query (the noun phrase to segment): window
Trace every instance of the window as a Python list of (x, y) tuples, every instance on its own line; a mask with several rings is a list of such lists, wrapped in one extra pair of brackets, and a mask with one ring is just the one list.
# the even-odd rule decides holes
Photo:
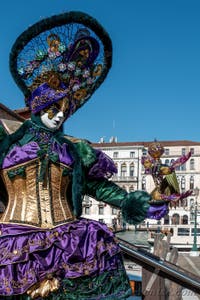
[(170, 153), (169, 149), (167, 148), (165, 148), (164, 153), (165, 155), (169, 155)]
[(194, 159), (190, 159), (190, 170), (195, 170), (195, 164)]
[(142, 182), (142, 190), (146, 190), (146, 179), (143, 175)]
[(178, 234), (177, 232), (178, 236), (189, 236), (190, 234), (190, 229), (188, 228), (178, 228)]
[(118, 152), (114, 152), (113, 154), (113, 158), (118, 158), (118, 154), (120, 154)]
[(174, 214), (172, 217), (172, 225), (178, 225), (180, 221), (180, 217), (179, 214)]
[(103, 205), (99, 205), (99, 215), (103, 215), (104, 213), (104, 206)]
[(190, 190), (194, 190), (194, 177), (192, 175), (190, 178)]
[(85, 206), (85, 214), (89, 215), (90, 213), (90, 206), (86, 205), (88, 206)]
[(130, 154), (130, 158), (134, 158), (135, 156), (135, 152), (131, 151)]
[(182, 148), (182, 155), (185, 155), (186, 153), (186, 149), (184, 148)]
[[(196, 231), (196, 235), (199, 236), (200, 236), (200, 228), (197, 228)], [(194, 236), (194, 228), (192, 228), (191, 235)]]
[(143, 148), (142, 153), (143, 156), (146, 156), (147, 154), (147, 149)]
[(118, 211), (116, 208), (112, 208), (112, 215), (117, 215)]
[(190, 148), (191, 155), (194, 155), (194, 148)]
[(169, 159), (166, 159), (165, 161), (165, 165), (169, 166)]
[(194, 199), (192, 199), (194, 198), (190, 199), (190, 207), (193, 208), (194, 204)]
[(169, 224), (169, 215), (165, 215), (164, 220), (164, 224), (167, 225)]
[(188, 216), (186, 215), (185, 214), (182, 218), (182, 224), (188, 224)]
[(174, 163), (175, 159), (171, 159), (171, 161), (170, 165)]
[(126, 177), (127, 173), (127, 167), (125, 163), (121, 165), (121, 175), (122, 177)]
[(186, 198), (179, 200), (181, 203), (180, 202), (181, 206), (182, 207), (187, 207), (188, 206), (188, 202), (187, 198)]
[(133, 162), (130, 166), (130, 177), (134, 177), (134, 165)]
[(129, 189), (129, 192), (133, 192), (134, 190), (134, 186), (132, 184)]
[(185, 177), (183, 175), (181, 178), (181, 188), (183, 192), (185, 189)]
[(104, 219), (99, 219), (99, 222), (104, 223)]
[(186, 164), (184, 164), (180, 166), (180, 171), (186, 171)]

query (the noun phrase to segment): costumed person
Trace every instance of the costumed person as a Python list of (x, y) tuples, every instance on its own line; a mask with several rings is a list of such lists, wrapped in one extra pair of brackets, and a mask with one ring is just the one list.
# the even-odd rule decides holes
[(144, 191), (127, 192), (112, 182), (109, 177), (117, 171), (112, 160), (103, 153), (92, 148), (89, 142), (67, 136), (62, 131), (62, 123), (85, 103), (104, 80), (111, 66), (112, 54), (112, 45), (109, 36), (98, 22), (86, 14), (79, 12), (70, 12), (42, 20), (30, 27), (17, 38), (10, 55), (10, 69), (15, 81), (26, 97), (26, 105), (31, 109), (31, 119), (26, 121), (12, 134), (8, 134), (1, 128), (0, 158), (1, 162), (1, 208), (5, 207), (0, 222), (0, 297), (11, 300), (18, 299), (69, 299), (83, 300), (112, 299), (126, 299), (131, 293), (128, 278), (125, 271), (119, 246), (112, 231), (105, 224), (95, 221), (81, 218), (83, 196), (87, 195), (121, 209), (124, 220), (132, 224), (138, 224), (147, 217), (161, 219), (167, 212), (168, 204), (151, 206), (151, 195)]

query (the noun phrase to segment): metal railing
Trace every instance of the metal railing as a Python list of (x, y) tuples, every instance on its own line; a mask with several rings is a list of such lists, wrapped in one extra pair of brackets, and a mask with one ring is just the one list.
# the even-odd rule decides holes
[(200, 277), (189, 272), (180, 267), (169, 262), (165, 260), (160, 259), (160, 257), (150, 253), (143, 249), (135, 246), (120, 238), (118, 238), (120, 247), (123, 253), (127, 255), (130, 259), (147, 270), (160, 276), (166, 279), (168, 279), (200, 295)]

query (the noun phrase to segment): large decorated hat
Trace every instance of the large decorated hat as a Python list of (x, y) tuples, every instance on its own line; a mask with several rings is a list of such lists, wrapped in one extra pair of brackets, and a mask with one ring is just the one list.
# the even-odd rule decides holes
[(100, 24), (92, 17), (82, 12), (72, 11), (47, 18), (38, 22), (30, 27), (19, 36), (13, 46), (10, 55), (10, 67), (11, 73), (15, 81), (24, 94), (26, 104), (33, 113), (37, 113), (63, 98), (67, 98), (69, 106), (67, 118), (85, 103), (104, 80), (111, 66), (112, 60), (112, 44), (109, 36)]

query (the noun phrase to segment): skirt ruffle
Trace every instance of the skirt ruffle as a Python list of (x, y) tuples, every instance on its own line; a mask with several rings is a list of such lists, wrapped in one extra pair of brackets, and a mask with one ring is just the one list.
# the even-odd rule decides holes
[[(48, 277), (55, 277), (64, 282), (70, 280), (74, 283), (83, 278), (98, 278), (97, 282), (103, 273), (110, 276), (118, 270), (123, 269), (119, 246), (116, 242), (114, 235), (105, 224), (93, 220), (82, 219), (69, 223), (47, 230), (29, 226), (14, 224), (0, 224), (1, 235), (0, 238), (0, 296), (23, 295), (30, 287)], [(62, 283), (63, 291), (65, 285)], [(103, 300), (108, 298), (99, 298)], [(92, 299), (91, 297), (84, 299)]]

